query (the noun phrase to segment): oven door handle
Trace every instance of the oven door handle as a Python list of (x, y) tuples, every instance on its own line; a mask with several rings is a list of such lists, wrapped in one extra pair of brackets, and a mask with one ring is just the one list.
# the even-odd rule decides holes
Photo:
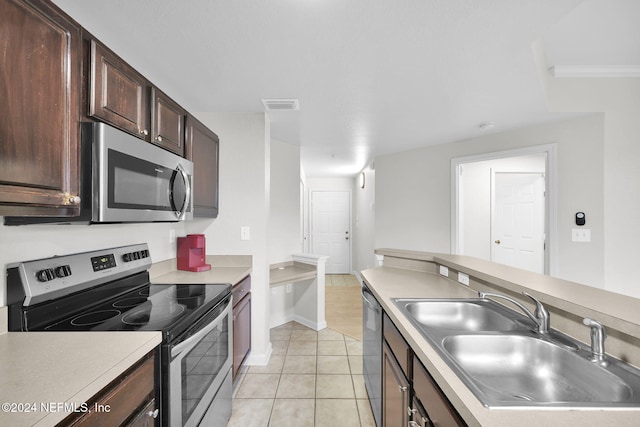
[(186, 350), (191, 348), (195, 346), (205, 336), (221, 323), (223, 320), (229, 313), (231, 309), (231, 300), (230, 298), (223, 304), (226, 304), (226, 308), (211, 322), (202, 329), (197, 332), (193, 335), (188, 338), (184, 341), (172, 347), (171, 352), (171, 357), (173, 358)]

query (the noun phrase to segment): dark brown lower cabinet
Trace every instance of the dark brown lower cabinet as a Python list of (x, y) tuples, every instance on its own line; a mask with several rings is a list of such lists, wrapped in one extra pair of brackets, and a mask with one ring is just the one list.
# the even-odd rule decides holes
[(78, 415), (73, 415), (64, 420), (59, 426), (79, 427), (112, 426), (125, 426), (132, 427), (153, 426), (158, 415), (155, 402), (155, 377), (154, 373), (155, 361), (154, 352), (151, 352), (134, 366), (100, 392), (95, 398), (88, 402), (88, 412)]
[(235, 379), (239, 371), (251, 348), (251, 278), (248, 276), (233, 287), (232, 293), (233, 295), (233, 378)]
[(383, 379), (382, 392), (383, 404), (382, 423), (383, 427), (434, 427), (460, 427), (466, 425), (432, 378), (424, 366), (415, 355), (412, 349), (386, 313), (383, 317)]
[(384, 427), (403, 427), (407, 426), (407, 409), (409, 405), (410, 384), (386, 341), (383, 344), (383, 361), (382, 374), (383, 390), (382, 394), (383, 398), (383, 421), (382, 423)]
[(448, 400), (442, 393), (426, 369), (414, 355), (413, 360), (413, 384), (414, 396), (412, 404), (413, 420), (419, 426), (457, 427), (466, 425), (457, 413)]

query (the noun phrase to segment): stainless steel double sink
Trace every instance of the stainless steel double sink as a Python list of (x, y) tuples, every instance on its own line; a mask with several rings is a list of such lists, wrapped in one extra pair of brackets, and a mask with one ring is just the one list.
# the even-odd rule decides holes
[(615, 358), (606, 355), (606, 365), (590, 362), (591, 348), (553, 329), (543, 334), (536, 332), (536, 326), (532, 320), (487, 298), (463, 299), (407, 299), (393, 298), (393, 302), (415, 326), (485, 407), (537, 407), (624, 408), (640, 406), (640, 370)]

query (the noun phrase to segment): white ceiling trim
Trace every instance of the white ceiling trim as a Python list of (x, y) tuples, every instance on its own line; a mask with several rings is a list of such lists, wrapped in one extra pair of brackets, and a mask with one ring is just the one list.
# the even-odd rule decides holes
[(561, 66), (557, 65), (549, 68), (549, 72), (553, 77), (562, 78), (629, 78), (640, 77), (640, 65), (636, 66)]

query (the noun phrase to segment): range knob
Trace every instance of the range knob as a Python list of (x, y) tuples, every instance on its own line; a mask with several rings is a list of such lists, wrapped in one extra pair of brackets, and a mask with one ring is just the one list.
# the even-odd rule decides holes
[(125, 253), (123, 256), (124, 263), (125, 262), (130, 262), (132, 259), (132, 254), (130, 253)]
[(50, 268), (49, 269), (45, 269), (41, 270), (36, 273), (36, 278), (41, 282), (46, 282), (54, 279), (55, 277), (54, 270)]
[(56, 277), (61, 278), (67, 277), (71, 275), (71, 270), (69, 265), (64, 265), (55, 268), (55, 273)]

